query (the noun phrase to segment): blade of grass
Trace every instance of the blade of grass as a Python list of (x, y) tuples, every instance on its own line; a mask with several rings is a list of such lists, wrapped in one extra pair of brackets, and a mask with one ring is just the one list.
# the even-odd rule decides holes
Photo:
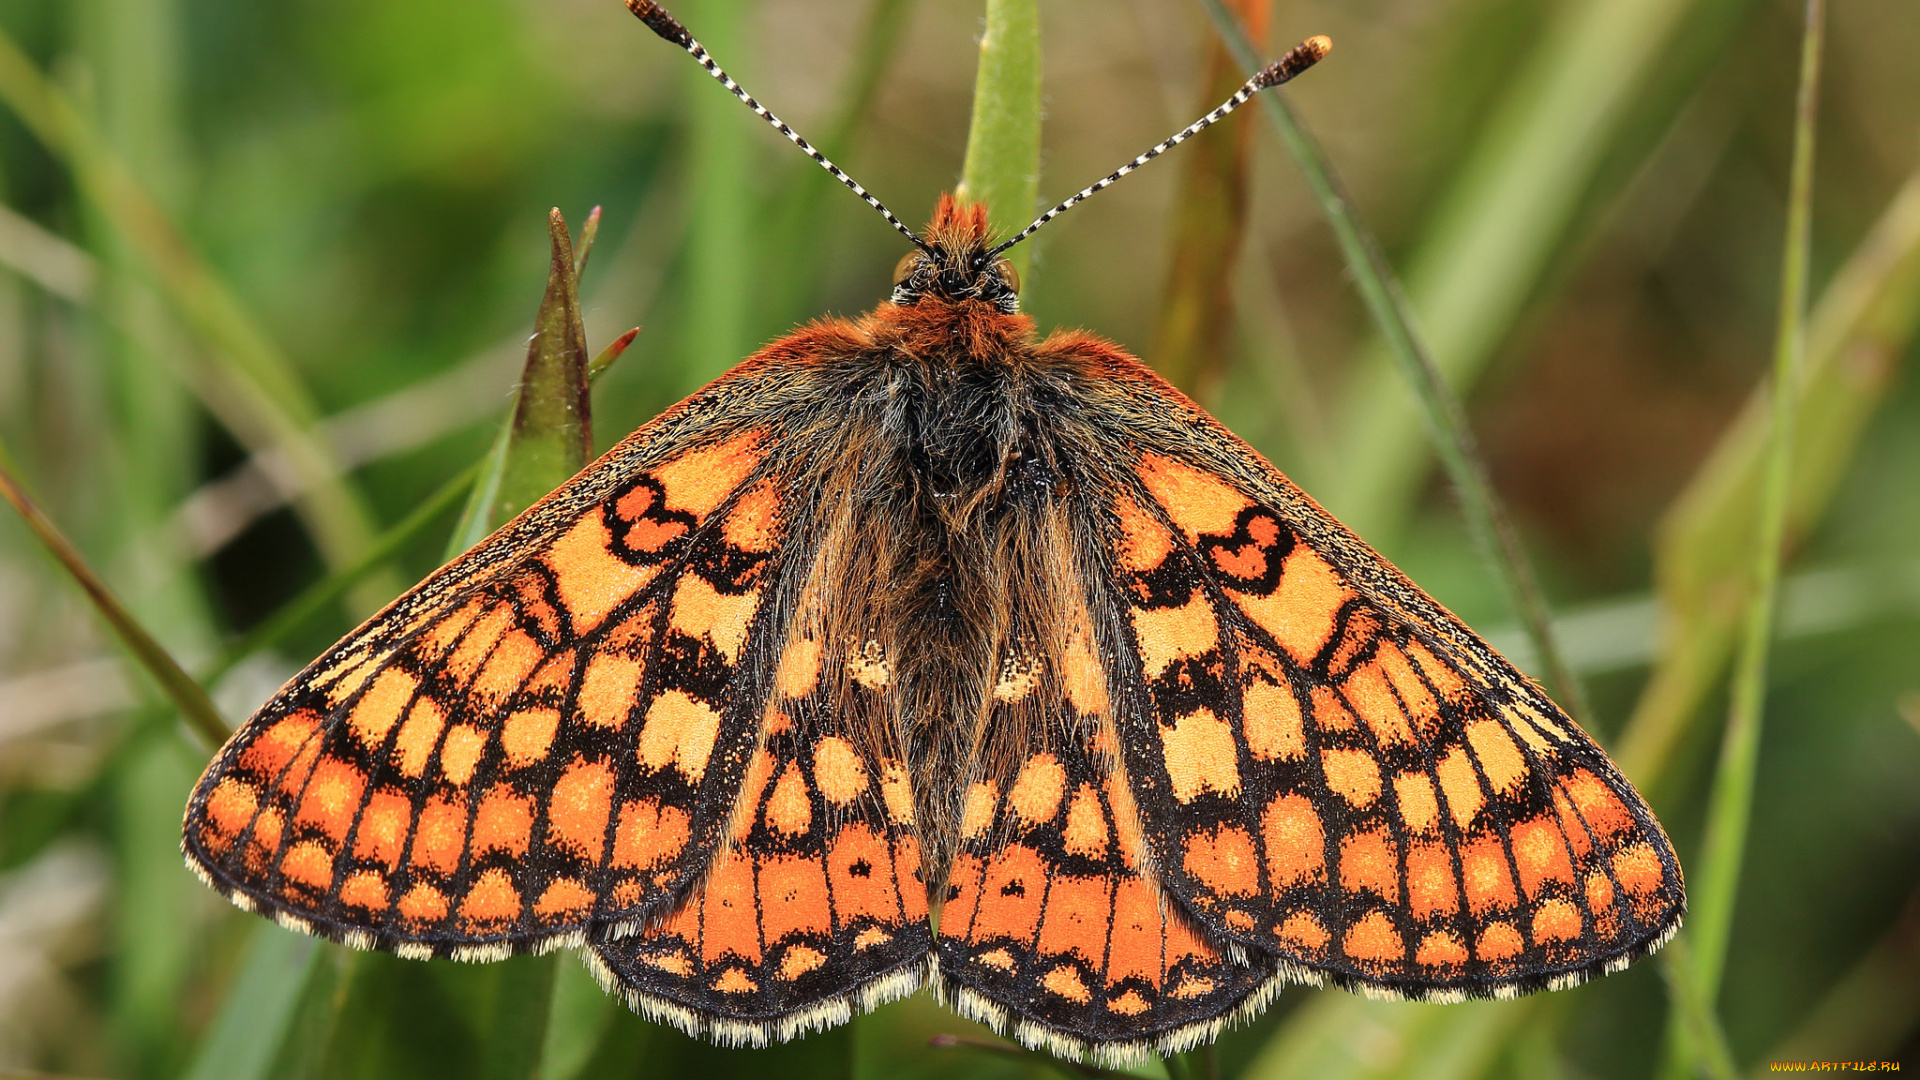
[(11, 471), (11, 456), (0, 444), (0, 497), (10, 503), (49, 554), (53, 556), (85, 593), (97, 613), (142, 669), (146, 670), (167, 697), (173, 701), (190, 728), (212, 749), (225, 741), (229, 730), (204, 690), (148, 632), (91, 568), (83, 556), (29, 496)]
[(297, 1009), (314, 967), (323, 962), (324, 949), (317, 939), (280, 929), (277, 925), (262, 924), (256, 927), (237, 974), (185, 1074), (186, 1080), (267, 1080), (281, 1045), (294, 1024)]
[[(1742, 599), (1748, 594), (1768, 441), (1770, 388), (1762, 384), (1676, 501), (1660, 527), (1654, 549), (1656, 584), (1666, 619), (1656, 667), (1621, 737), (1617, 760), (1632, 777), (1656, 774), (1731, 657)], [(1805, 534), (1821, 517), (1873, 413), (1886, 396), (1920, 321), (1920, 170), (1916, 170), (1890, 202), (1868, 234), (1829, 282), (1807, 323), (1807, 352), (1795, 409), (1795, 438), (1787, 526), (1788, 540)]]
[[(32, 62), (11, 38), (0, 30), (0, 98), (47, 149), (70, 169), (81, 194), (142, 261), (152, 281), (209, 349), (215, 362), (188, 381), (215, 415), (251, 450), (276, 446), (303, 481), (297, 503), (302, 520), (330, 565), (345, 566), (372, 540), (371, 516), (331, 454), (310, 430), (320, 414), (293, 365), (226, 285), (203, 260), (84, 115)], [(356, 592), (355, 603), (367, 611), (398, 589), (398, 582), (369, 582)]]
[[(707, 85), (692, 87), (687, 109), (690, 171), (689, 188), (694, 194), (686, 253), (683, 368), (669, 401), (707, 382), (740, 361), (751, 350), (752, 300), (750, 284), (757, 274), (757, 248), (752, 242), (755, 205), (749, 182), (753, 141), (769, 134), (729, 95)], [(753, 0), (692, 0), (676, 6), (689, 28), (715, 58), (741, 74), (743, 33)], [(704, 73), (683, 66), (681, 78), (711, 82)]]
[[(1037, 0), (987, 0), (967, 149), (957, 198), (985, 205), (997, 231), (1008, 234), (1024, 226), (1034, 214), (1037, 201), (1041, 126), (1040, 108), (1041, 88), (1040, 26)], [(1025, 282), (1031, 245), (1018, 245), (1006, 253), (1021, 281)]]
[[(1453, 394), (1420, 333), (1394, 273), (1373, 238), (1353, 213), (1351, 201), (1320, 149), (1294, 113), (1282, 87), (1260, 95), (1260, 102), (1281, 140), (1295, 160), (1333, 230), (1355, 284), (1403, 379), (1414, 389), (1425, 424), (1445, 466), (1471, 530), (1534, 647), (1550, 689), (1575, 719), (1591, 723), (1592, 713), (1581, 682), (1567, 663), (1551, 627), (1551, 618), (1531, 564), (1493, 487), (1459, 399)], [(1245, 70), (1257, 70), (1263, 61), (1245, 30), (1221, 0), (1201, 0), (1224, 41)]]
[[(1795, 403), (1806, 352), (1814, 154), (1825, 21), (1825, 0), (1806, 0), (1780, 290), (1780, 305), (1771, 376), (1770, 429), (1752, 575), (1731, 693), (1730, 708), (1712, 791), (1687, 932), (1692, 951), (1691, 986), (1707, 1009), (1717, 1000), (1737, 897), (1751, 811), (1763, 718), (1769, 651), (1773, 632), (1780, 568), (1784, 552), (1794, 444)], [(1711, 1053), (1685, 1026), (1679, 1006), (1670, 1025), (1662, 1075), (1679, 1080), (1695, 1065), (1709, 1066)]]

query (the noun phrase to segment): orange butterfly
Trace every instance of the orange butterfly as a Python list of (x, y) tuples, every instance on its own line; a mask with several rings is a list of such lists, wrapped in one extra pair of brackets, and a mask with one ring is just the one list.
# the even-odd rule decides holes
[(1111, 1060), (1190, 1047), (1261, 1007), (1289, 980), (1441, 1002), (1570, 985), (1648, 953), (1675, 932), (1684, 907), (1681, 871), (1659, 823), (1602, 751), (1530, 681), (1197, 406), (1119, 348), (1082, 332), (1037, 339), (1001, 252), (1042, 224), (1326, 53), (1325, 38), (1299, 47), (1202, 120), (994, 247), (983, 211), (944, 199), (922, 238), (733, 84), (677, 21), (650, 0), (628, 4), (913, 240), (890, 301), (858, 321), (823, 320), (780, 340), (624, 440), (577, 477), (381, 612), (292, 680), (218, 754), (192, 795), (183, 832), (188, 866), (239, 905), (352, 946), (473, 960), (582, 944), (602, 981), (641, 1013), (723, 1043), (756, 1045), (826, 1027), (927, 984), (959, 1011), (1060, 1055)]

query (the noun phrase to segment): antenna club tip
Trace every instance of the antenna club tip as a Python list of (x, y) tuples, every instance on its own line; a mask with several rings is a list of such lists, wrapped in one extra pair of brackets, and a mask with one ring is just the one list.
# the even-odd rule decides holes
[(1330, 37), (1323, 35), (1315, 35), (1300, 43), (1279, 59), (1256, 75), (1253, 80), (1257, 89), (1264, 89), (1285, 83), (1305, 71), (1331, 52), (1332, 46)]
[(692, 40), (691, 35), (668, 11), (654, 0), (624, 0), (628, 9), (659, 36), (683, 48), (688, 47)]

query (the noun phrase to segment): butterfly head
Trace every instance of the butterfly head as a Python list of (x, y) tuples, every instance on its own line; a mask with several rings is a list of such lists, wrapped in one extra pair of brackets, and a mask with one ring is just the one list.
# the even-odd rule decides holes
[(943, 195), (920, 247), (903, 257), (896, 268), (892, 303), (911, 307), (927, 300), (949, 303), (971, 300), (989, 303), (1005, 314), (1017, 313), (1019, 282), (1013, 266), (993, 249), (984, 205), (963, 204), (950, 195)]

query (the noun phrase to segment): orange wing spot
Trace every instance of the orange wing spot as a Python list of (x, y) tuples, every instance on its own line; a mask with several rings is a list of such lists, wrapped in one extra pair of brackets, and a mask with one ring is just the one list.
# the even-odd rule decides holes
[(992, 822), (994, 808), (998, 800), (997, 790), (993, 784), (984, 781), (974, 783), (968, 791), (960, 828), (962, 839), (973, 839), (982, 834)]
[(359, 871), (348, 875), (342, 884), (339, 895), (340, 902), (348, 906), (376, 913), (384, 911), (390, 903), (390, 893), (386, 882), (382, 875), (371, 871)]
[(1013, 655), (1008, 657), (1002, 669), (1002, 674), (992, 690), (994, 700), (1003, 703), (1018, 702), (1031, 694), (1039, 683), (1039, 668), (1030, 658)]
[(1046, 866), (1035, 850), (1023, 844), (1011, 844), (987, 861), (980, 891), (981, 901), (971, 929), (971, 939), (982, 940), (1000, 936), (1009, 936), (1021, 941), (1030, 940), (1037, 926), (1047, 882)]
[(302, 709), (287, 716), (261, 732), (240, 756), (239, 763), (242, 767), (264, 778), (275, 778), (301, 751), (319, 728), (320, 718), (313, 710)]
[(476, 597), (451, 614), (437, 621), (429, 621), (422, 633), (421, 642), (432, 647), (428, 653), (429, 657), (436, 657), (454, 647), (468, 628), (486, 609), (488, 601), (482, 598)]
[(811, 828), (813, 813), (805, 782), (797, 765), (790, 762), (776, 784), (765, 808), (765, 820), (770, 829), (790, 837), (796, 837), (804, 834)]
[(296, 797), (300, 794), (320, 757), (323, 739), (315, 738), (303, 746), (281, 777), (276, 787), (285, 794)]
[(1463, 832), (1469, 829), (1485, 802), (1485, 795), (1471, 761), (1460, 747), (1453, 747), (1437, 763), (1436, 772), (1451, 815), (1456, 824)]
[(975, 958), (976, 962), (1006, 972), (1012, 972), (1017, 966), (1017, 962), (1008, 950), (1004, 948), (997, 948), (981, 954)]
[(1150, 513), (1131, 499), (1121, 498), (1114, 505), (1119, 525), (1119, 537), (1116, 543), (1116, 552), (1123, 570), (1135, 573), (1145, 573), (1159, 566), (1173, 550), (1172, 534)]
[(508, 604), (497, 604), (480, 617), (447, 658), (443, 667), (461, 691), (475, 677), (496, 643), (510, 628), (515, 615)]
[(1259, 890), (1259, 869), (1253, 839), (1245, 830), (1223, 824), (1210, 831), (1191, 830), (1187, 834), (1187, 848), (1182, 862), (1185, 872), (1215, 894), (1234, 896), (1251, 896)]
[(558, 728), (560, 717), (557, 710), (549, 708), (528, 708), (510, 715), (503, 724), (501, 739), (507, 768), (519, 769), (537, 763), (545, 759)]
[(321, 757), (307, 785), (294, 822), (317, 827), (336, 843), (344, 840), (351, 826), (366, 784), (365, 775), (354, 765), (331, 756)]
[(1260, 760), (1297, 759), (1306, 754), (1302, 715), (1298, 702), (1290, 687), (1278, 686), (1260, 679), (1253, 679), (1245, 689), (1243, 699), (1243, 728), (1250, 753)]
[[(750, 833), (758, 818), (754, 812), (759, 806), (773, 778), (775, 760), (763, 747), (756, 751), (749, 762), (745, 778), (736, 799), (736, 811), (733, 816), (733, 836), (736, 841), (744, 841)], [(785, 720), (785, 713), (779, 713), (777, 719)]]
[(690, 978), (694, 972), (693, 964), (683, 949), (675, 949), (669, 952), (641, 956), (642, 961), (657, 969), (665, 971), (683, 978)]
[(1406, 772), (1394, 777), (1394, 791), (1402, 821), (1411, 833), (1428, 833), (1437, 826), (1439, 819), (1438, 801), (1432, 779), (1423, 772)]
[(1489, 912), (1510, 908), (1517, 903), (1517, 897), (1501, 843), (1497, 836), (1482, 834), (1462, 845), (1461, 856), (1465, 888), (1470, 912), (1477, 917), (1483, 917)]
[(352, 654), (315, 678), (312, 684), (319, 685), (341, 672), (346, 672), (337, 681), (327, 688), (328, 704), (337, 706), (353, 695), (366, 681), (387, 657), (383, 655), (368, 657), (363, 649)]
[(445, 918), (450, 909), (449, 899), (441, 890), (424, 883), (416, 883), (401, 897), (396, 906), (403, 919), (416, 924), (437, 922)]
[(1543, 815), (1530, 818), (1512, 827), (1510, 837), (1515, 862), (1523, 890), (1531, 898), (1538, 899), (1544, 885), (1551, 881), (1571, 885), (1574, 881), (1574, 874), (1563, 835), (1555, 822)]
[(859, 918), (872, 918), (885, 923), (899, 921), (900, 911), (896, 898), (896, 883), (886, 841), (864, 825), (849, 823), (835, 837), (827, 858), (828, 873), (838, 919), (843, 925)]
[(810, 972), (818, 969), (826, 963), (827, 957), (824, 953), (804, 945), (796, 945), (788, 950), (782, 958), (778, 971), (778, 978), (790, 982)]
[(1108, 853), (1109, 835), (1104, 812), (1100, 804), (1096, 790), (1091, 784), (1083, 783), (1077, 788), (1068, 809), (1063, 838), (1065, 848), (1069, 853), (1098, 859)]
[(412, 804), (406, 793), (394, 788), (376, 789), (367, 802), (355, 831), (353, 853), (355, 858), (381, 862), (390, 870), (396, 868), (404, 851), (408, 828), (412, 819)]
[(1354, 594), (1333, 567), (1303, 544), (1298, 544), (1284, 561), (1279, 585), (1271, 594), (1262, 597), (1231, 590), (1227, 591), (1254, 622), (1263, 628), (1302, 665), (1310, 665), (1332, 634), (1337, 611)]
[(356, 704), (347, 721), (348, 728), (366, 749), (378, 752), (383, 746), (387, 735), (406, 708), (420, 681), (399, 667), (389, 667), (379, 673)]
[(1322, 767), (1329, 788), (1340, 795), (1353, 807), (1363, 809), (1371, 805), (1382, 792), (1382, 779), (1378, 762), (1364, 750), (1329, 748), (1322, 751)]
[(1597, 837), (1611, 837), (1631, 830), (1634, 823), (1631, 815), (1621, 801), (1603, 781), (1587, 769), (1577, 769), (1565, 787), (1581, 817)]
[(723, 956), (734, 955), (756, 966), (762, 962), (760, 928), (756, 912), (754, 875), (752, 861), (736, 855), (722, 854), (710, 874), (706, 887), (699, 900), (704, 932), (701, 938), (703, 960), (710, 968)]
[(881, 792), (891, 820), (901, 824), (911, 824), (915, 818), (911, 787), (905, 768), (898, 762), (890, 759), (882, 762)]
[(534, 913), (546, 923), (576, 921), (589, 913), (595, 900), (595, 894), (575, 878), (563, 877), (556, 879), (548, 886), (534, 905)]
[(1482, 960), (1495, 963), (1508, 960), (1521, 954), (1524, 948), (1524, 942), (1518, 931), (1506, 922), (1492, 922), (1481, 933), (1477, 946), (1477, 952)]
[(1111, 809), (1116, 840), (1124, 865), (1137, 870), (1146, 864), (1146, 848), (1139, 815), (1130, 786), (1122, 768), (1115, 768), (1109, 775), (1106, 786), (1107, 803)]
[(1130, 989), (1121, 995), (1110, 1000), (1107, 1004), (1107, 1008), (1111, 1011), (1129, 1017), (1136, 1016), (1150, 1009), (1149, 1003), (1134, 990)]
[(1303, 910), (1292, 912), (1275, 930), (1276, 936), (1310, 955), (1315, 955), (1321, 952), (1332, 937), (1316, 916)]
[(489, 657), (470, 691), (476, 705), (497, 705), (518, 689), (546, 656), (529, 634), (516, 628), (503, 636)]
[(1207, 709), (1202, 708), (1177, 719), (1173, 726), (1159, 726), (1164, 763), (1169, 775), (1174, 797), (1182, 803), (1189, 803), (1206, 791), (1216, 791), (1230, 798), (1237, 798), (1242, 787), (1237, 758), (1237, 751), (1230, 727)]
[(693, 698), (683, 691), (674, 688), (655, 697), (648, 710), (638, 741), (638, 759), (644, 767), (658, 772), (673, 764), (689, 781), (696, 783), (702, 779), (717, 738), (721, 717), (715, 709)]
[(747, 431), (715, 446), (686, 453), (655, 468), (653, 474), (664, 490), (666, 504), (671, 509), (689, 513), (702, 520), (715, 509), (737, 488), (763, 456), (757, 450), (763, 434), (758, 431)]
[(434, 796), (423, 807), (416, 825), (409, 860), (412, 865), (429, 869), (443, 875), (451, 875), (457, 868), (465, 845), (466, 801), (464, 795), (453, 798)]
[(1048, 891), (1037, 948), (1044, 955), (1075, 954), (1092, 966), (1100, 964), (1106, 955), (1109, 922), (1112, 916), (1111, 883), (1106, 876), (1060, 876), (1053, 880)]
[(585, 723), (602, 729), (618, 729), (624, 726), (635, 702), (635, 697), (645, 671), (644, 663), (616, 653), (602, 651), (593, 654), (583, 675), (578, 697), (580, 719)]
[(469, 927), (493, 925), (512, 921), (520, 915), (523, 903), (507, 872), (497, 867), (482, 872), (462, 900), (460, 906), (460, 917)]
[(1568, 901), (1556, 898), (1548, 900), (1541, 904), (1533, 917), (1532, 926), (1533, 936), (1537, 942), (1577, 940), (1581, 935), (1582, 921), (1578, 908)]
[(268, 861), (277, 851), (282, 838), (285, 824), (284, 816), (276, 807), (268, 806), (263, 808), (255, 820), (247, 850), (247, 863), (250, 869), (257, 873), (264, 871)]
[(1612, 869), (1621, 886), (1629, 893), (1644, 897), (1658, 894), (1664, 882), (1664, 877), (1659, 859), (1651, 847), (1645, 843), (1635, 842), (1615, 853), (1612, 859)]
[(759, 873), (759, 901), (763, 914), (765, 939), (770, 942), (776, 942), (796, 932), (827, 934), (833, 931), (832, 910), (829, 906), (825, 865), (817, 857), (771, 857), (761, 865)]
[(1091, 993), (1080, 974), (1071, 964), (1061, 964), (1051, 969), (1042, 980), (1042, 986), (1051, 993), (1081, 1004), (1087, 1004), (1091, 999)]
[(1382, 639), (1377, 647), (1375, 660), (1404, 705), (1422, 736), (1432, 739), (1440, 720), (1439, 704), (1425, 684), (1413, 670), (1404, 653), (1393, 642)]
[(612, 552), (613, 537), (599, 508), (592, 508), (552, 544), (543, 559), (554, 575), (557, 595), (570, 616), (575, 633), (585, 633), (599, 626), (609, 613), (653, 579), (659, 571), (657, 566), (635, 567)]
[(689, 839), (689, 817), (684, 810), (673, 806), (663, 806), (657, 799), (643, 799), (626, 802), (622, 807), (614, 841), (613, 865), (620, 868), (649, 869), (665, 864), (681, 853)]
[(749, 553), (768, 553), (776, 547), (780, 531), (780, 493), (775, 481), (770, 478), (758, 483), (737, 501), (722, 524), (722, 538), (732, 547)]
[(1323, 881), (1325, 877), (1325, 849), (1323, 824), (1311, 801), (1303, 795), (1279, 795), (1268, 805), (1263, 818), (1263, 832), (1267, 854), (1269, 875), (1275, 889)]
[(863, 950), (885, 944), (893, 939), (893, 935), (876, 927), (868, 927), (860, 932), (854, 939), (855, 950)]
[(1369, 966), (1381, 966), (1404, 961), (1406, 947), (1397, 929), (1385, 914), (1376, 910), (1369, 913), (1350, 926), (1343, 938), (1342, 949), (1351, 958)]
[(1233, 532), (1238, 514), (1252, 503), (1249, 498), (1217, 477), (1166, 457), (1148, 454), (1141, 457), (1137, 472), (1153, 496), (1177, 526), (1187, 532), (1189, 540), (1197, 540), (1201, 534), (1223, 534)]
[(849, 674), (855, 682), (869, 690), (878, 691), (890, 685), (891, 674), (883, 646), (877, 641), (869, 640), (856, 652), (848, 657), (846, 667)]
[(805, 697), (813, 691), (820, 671), (822, 647), (820, 642), (810, 637), (794, 636), (787, 643), (782, 652), (776, 676), (776, 686), (779, 692), (788, 698), (797, 699)]
[(1415, 955), (1415, 962), (1428, 968), (1456, 968), (1466, 965), (1469, 955), (1461, 938), (1450, 930), (1436, 930), (1428, 933), (1423, 937)]
[(1460, 901), (1449, 849), (1440, 843), (1416, 842), (1409, 845), (1406, 866), (1408, 901), (1413, 917), (1423, 921), (1435, 915), (1453, 915), (1458, 909)]
[(1371, 891), (1390, 904), (1397, 904), (1399, 899), (1398, 876), (1398, 847), (1382, 829), (1352, 833), (1341, 841), (1339, 870), (1342, 889), (1350, 893)]
[(1029, 828), (1050, 822), (1058, 815), (1065, 788), (1065, 770), (1056, 757), (1048, 752), (1032, 757), (1022, 769), (1008, 796), (1008, 802), (1014, 812)]
[(975, 855), (963, 853), (954, 857), (948, 876), (947, 892), (938, 929), (940, 936), (967, 941), (974, 940), (973, 923), (982, 899), (979, 889), (982, 875), (982, 861)]
[[(1170, 911), (1162, 916), (1163, 948), (1163, 973), (1170, 973), (1183, 961), (1191, 959), (1213, 962), (1219, 958), (1218, 952), (1201, 938), (1189, 921)], [(1194, 981), (1188, 980), (1172, 991), (1175, 996), (1184, 996), (1181, 991), (1193, 989)]]
[(586, 760), (576, 755), (553, 786), (547, 805), (547, 842), (568, 848), (590, 864), (600, 864), (605, 854), (607, 825), (611, 814), (615, 779), (612, 769), (604, 762)]
[(1572, 847), (1575, 857), (1584, 861), (1592, 849), (1592, 841), (1585, 827), (1580, 821), (1574, 811), (1571, 803), (1562, 789), (1557, 784), (1553, 791), (1553, 799), (1556, 813), (1564, 833)]
[(448, 782), (457, 787), (463, 787), (469, 783), (485, 750), (490, 733), (480, 728), (464, 724), (455, 726), (448, 731), (442, 744), (439, 755), (441, 772)]
[(1203, 996), (1214, 991), (1217, 984), (1212, 978), (1183, 973), (1179, 982), (1169, 991), (1169, 995), (1177, 999), (1188, 1000)]
[(1204, 593), (1196, 591), (1184, 606), (1173, 608), (1133, 608), (1132, 618), (1139, 644), (1144, 677), (1150, 680), (1158, 678), (1180, 660), (1199, 656), (1217, 647), (1219, 636), (1218, 622)]
[(1314, 722), (1321, 731), (1345, 732), (1355, 729), (1354, 717), (1341, 701), (1338, 694), (1329, 686), (1314, 686), (1311, 695)]
[(1614, 904), (1615, 894), (1611, 879), (1600, 869), (1587, 874), (1585, 881), (1585, 893), (1588, 909), (1594, 918), (1596, 935), (1604, 940), (1613, 938), (1618, 932), (1619, 926)]
[(224, 839), (223, 848), (251, 822), (258, 808), (258, 791), (254, 786), (234, 777), (228, 777), (221, 781), (207, 799), (205, 812), (207, 819)]
[(1418, 740), (1380, 665), (1371, 661), (1353, 669), (1343, 687), (1344, 695), (1382, 745), (1415, 745)]
[(1107, 957), (1106, 975), (1107, 985), (1112, 986), (1130, 977), (1142, 978), (1155, 988), (1160, 986), (1162, 978), (1161, 956), (1163, 936), (1162, 924), (1163, 913), (1154, 889), (1144, 879), (1128, 876), (1119, 881), (1112, 900), (1113, 922)]
[(1452, 666), (1443, 663), (1419, 641), (1411, 640), (1404, 647), (1407, 655), (1417, 666), (1418, 670), (1444, 699), (1458, 699), (1466, 693), (1466, 683)]
[(868, 788), (867, 772), (858, 755), (849, 742), (837, 736), (830, 736), (820, 741), (814, 752), (814, 778), (820, 793), (829, 801), (841, 807), (848, 806)]
[(1466, 726), (1467, 738), (1493, 791), (1498, 794), (1508, 793), (1525, 782), (1530, 770), (1519, 748), (1502, 724), (1492, 720), (1475, 720)]
[(740, 968), (729, 968), (713, 981), (713, 989), (726, 993), (738, 994), (756, 992), (759, 985)]
[(1067, 646), (1062, 658), (1064, 690), (1071, 705), (1082, 715), (1105, 716), (1110, 706), (1105, 669), (1095, 655), (1085, 627), (1076, 627), (1069, 637)]
[(438, 702), (432, 698), (423, 696), (416, 699), (396, 738), (394, 750), (400, 772), (408, 778), (417, 779), (422, 776), (432, 759), (433, 753), (445, 724), (445, 714)]
[(730, 664), (737, 661), (759, 604), (760, 592), (756, 588), (740, 595), (723, 595), (697, 573), (689, 571), (682, 574), (670, 605), (670, 628), (693, 639), (708, 641)]
[(517, 794), (507, 784), (494, 784), (478, 803), (472, 828), (471, 848), (476, 856), (497, 850), (517, 857), (526, 855), (533, 819), (533, 799)]
[(317, 841), (307, 840), (295, 843), (288, 848), (281, 860), (281, 871), (287, 880), (324, 892), (331, 884), (335, 859), (331, 851)]

